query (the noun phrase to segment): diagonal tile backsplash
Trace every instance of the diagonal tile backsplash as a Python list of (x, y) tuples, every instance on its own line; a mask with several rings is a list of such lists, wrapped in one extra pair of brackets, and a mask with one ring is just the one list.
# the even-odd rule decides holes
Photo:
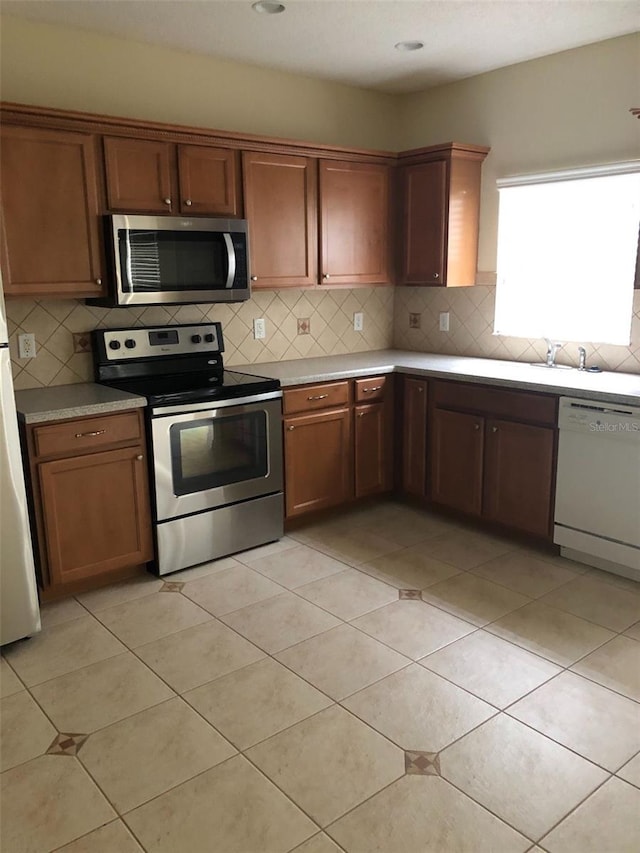
[[(109, 309), (86, 305), (79, 300), (45, 300), (41, 301), (6, 299), (11, 357), (15, 389), (93, 381), (91, 352), (74, 352), (74, 334), (81, 336), (97, 327), (146, 326), (214, 320), (221, 322), (226, 349), (224, 362), (228, 365), (284, 360), (389, 348), (392, 344), (394, 295), (392, 287), (316, 290), (295, 289), (257, 292), (246, 303)], [(19, 359), (17, 337), (26, 331), (36, 335), (36, 358)], [(264, 318), (266, 322), (266, 339), (253, 339), (253, 319)], [(364, 328), (362, 332), (353, 331), (353, 314), (356, 310), (364, 313)], [(298, 334), (298, 322), (301, 318), (309, 321), (308, 331)]]
[[(495, 287), (487, 283), (496, 277), (489, 273), (478, 273), (478, 282), (474, 287), (460, 288), (400, 287), (395, 289), (394, 317), (394, 347), (399, 349), (529, 362), (538, 362), (545, 359), (546, 346), (543, 340), (528, 339), (493, 335), (493, 326), (495, 302)], [(634, 293), (631, 345), (627, 347), (580, 342), (587, 348), (587, 365), (599, 365), (602, 369), (640, 374), (640, 289)], [(578, 360), (577, 343), (564, 345), (557, 355), (558, 363), (577, 366)], [(439, 312), (450, 312), (450, 332), (439, 332)]]

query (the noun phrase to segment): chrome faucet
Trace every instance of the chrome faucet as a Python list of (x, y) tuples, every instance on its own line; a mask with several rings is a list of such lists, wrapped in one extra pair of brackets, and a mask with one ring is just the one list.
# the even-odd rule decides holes
[(578, 370), (581, 371), (586, 371), (586, 348), (580, 345), (578, 348), (579, 357), (579, 361)]
[(563, 347), (562, 343), (555, 342), (547, 338), (543, 338), (547, 344), (546, 367), (552, 368), (557, 366), (555, 362), (556, 355), (558, 350)]

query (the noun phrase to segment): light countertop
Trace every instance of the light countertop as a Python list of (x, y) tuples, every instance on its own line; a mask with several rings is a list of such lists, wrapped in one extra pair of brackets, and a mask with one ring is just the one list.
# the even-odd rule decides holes
[(229, 369), (279, 379), (283, 387), (382, 373), (400, 372), (420, 376), (463, 380), (468, 382), (493, 385), (631, 405), (640, 405), (640, 374), (604, 372), (598, 374), (569, 369), (540, 367), (518, 362), (393, 350), (376, 351), (266, 363), (229, 366)]
[(146, 406), (147, 401), (144, 397), (124, 392), (94, 383), (82, 383), (16, 391), (15, 395), (17, 412), (20, 420), (29, 424), (70, 418), (104, 414)]

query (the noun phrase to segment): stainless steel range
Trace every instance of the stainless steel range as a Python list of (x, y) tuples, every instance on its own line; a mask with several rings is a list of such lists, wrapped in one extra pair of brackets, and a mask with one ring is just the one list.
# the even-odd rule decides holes
[(277, 380), (224, 370), (222, 329), (218, 322), (198, 325), (178, 325), (149, 328), (101, 329), (92, 332), (96, 381), (147, 397), (148, 433), (152, 460), (151, 485), (157, 554), (155, 568), (162, 575), (275, 540), (283, 536), (282, 390)]

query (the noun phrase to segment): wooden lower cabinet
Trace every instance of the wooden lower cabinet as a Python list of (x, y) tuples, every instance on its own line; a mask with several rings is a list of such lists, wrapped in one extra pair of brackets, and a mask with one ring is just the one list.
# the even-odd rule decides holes
[(286, 478), (285, 495), (286, 517), (291, 518), (305, 513), (338, 505), (353, 497), (351, 454), (351, 409), (345, 407), (286, 417), (284, 421), (284, 449)]
[(542, 536), (548, 535), (551, 523), (554, 456), (554, 432), (553, 428), (488, 419), (486, 429), (484, 497), (484, 515), (489, 519), (523, 531)]
[(38, 469), (42, 499), (49, 572), (53, 584), (65, 584), (146, 562), (152, 558), (151, 529), (147, 488), (147, 477), (143, 448), (139, 446), (41, 463)]
[(139, 409), (125, 412), (36, 425), (27, 428), (26, 438), (31, 474), (31, 491), (37, 536), (38, 577), (45, 599), (75, 593), (127, 575), (153, 558), (153, 543), (143, 417)]
[(362, 497), (388, 491), (392, 485), (391, 452), (387, 408), (384, 403), (355, 406), (354, 433), (354, 445), (355, 497)]
[(482, 506), (484, 419), (475, 415), (445, 410), (436, 409), (433, 413), (431, 424), (431, 498), (433, 502), (473, 515), (480, 515)]
[(402, 441), (402, 489), (405, 493), (421, 497), (425, 495), (426, 487), (427, 439), (427, 401), (428, 397), (426, 380), (405, 376), (403, 380)]

